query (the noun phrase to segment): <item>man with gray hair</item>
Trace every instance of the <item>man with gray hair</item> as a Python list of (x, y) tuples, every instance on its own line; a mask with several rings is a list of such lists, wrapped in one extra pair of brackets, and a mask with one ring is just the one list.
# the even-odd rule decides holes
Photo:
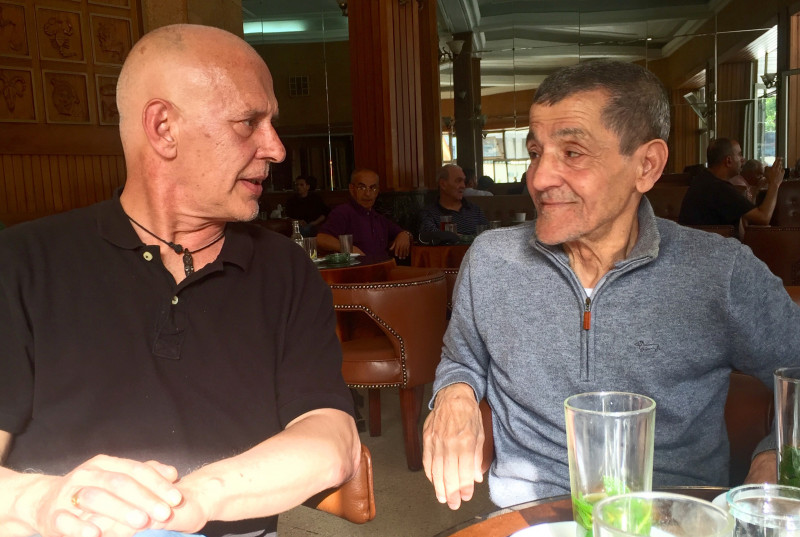
[[(495, 455), (488, 474), (492, 502), (504, 506), (570, 492), (563, 401), (573, 394), (596, 391), (626, 391), (651, 396), (657, 404), (653, 485), (727, 485), (729, 452), (723, 411), (732, 369), (754, 374), (770, 386), (775, 368), (795, 363), (800, 352), (800, 312), (776, 277), (739, 242), (656, 218), (645, 194), (660, 177), (668, 158), (669, 106), (664, 87), (650, 71), (631, 63), (593, 61), (565, 68), (547, 78), (538, 89), (530, 110), (527, 146), (531, 160), (525, 180), (537, 210), (537, 219), (522, 226), (488, 231), (477, 238), (461, 264), (429, 414), (423, 429), (423, 463), (438, 500), (454, 509), (473, 496), (474, 482), (481, 481), (483, 431), (478, 402), (485, 398), (492, 412)], [(776, 481), (775, 454), (766, 438), (753, 461), (748, 481)]]
[(447, 164), (441, 167), (437, 175), (439, 193), (437, 201), (423, 208), (420, 212), (420, 232), (436, 231), (440, 229), (440, 223), (443, 216), (451, 217), (452, 222), (456, 224), (458, 234), (475, 235), (478, 225), (488, 225), (488, 221), (479, 207), (464, 199), (466, 184), (466, 176), (461, 167), (453, 164)]
[(761, 161), (754, 159), (750, 159), (743, 164), (740, 174), (728, 180), (732, 185), (744, 188), (744, 194), (748, 201), (754, 204), (757, 202), (759, 191), (768, 189), (768, 181), (765, 176), (764, 166)]

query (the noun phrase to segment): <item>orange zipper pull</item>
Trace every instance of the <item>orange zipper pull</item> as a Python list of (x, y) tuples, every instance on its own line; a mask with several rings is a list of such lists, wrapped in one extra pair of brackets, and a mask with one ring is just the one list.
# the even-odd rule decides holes
[(591, 299), (587, 297), (585, 303), (583, 318), (583, 330), (589, 330), (591, 326)]

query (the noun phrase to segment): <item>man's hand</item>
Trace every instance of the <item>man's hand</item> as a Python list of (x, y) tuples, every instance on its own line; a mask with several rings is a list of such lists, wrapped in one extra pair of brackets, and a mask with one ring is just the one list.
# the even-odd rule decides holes
[(405, 231), (398, 234), (389, 249), (393, 251), (394, 255), (401, 259), (405, 258), (409, 255), (411, 243), (411, 234)]
[(769, 186), (777, 188), (783, 181), (784, 177), (784, 169), (782, 163), (782, 157), (777, 157), (771, 167), (765, 167), (764, 174), (767, 179)]
[(440, 503), (447, 503), (452, 510), (459, 509), (462, 500), (467, 501), (472, 498), (474, 491), (474, 483), (483, 481), (481, 470), (482, 454), (484, 435), (480, 411), (472, 387), (463, 383), (457, 383), (440, 390), (437, 395), (434, 408), (425, 421), (423, 432), (423, 463), (426, 476), (434, 486), (437, 499)]
[[(82, 464), (64, 476), (33, 476), (15, 503), (18, 518), (44, 537), (126, 537), (146, 528), (164, 528), (173, 517), (174, 509), (185, 500), (173, 483), (177, 480), (177, 471), (174, 467), (151, 461), (147, 463), (99, 455)], [(199, 530), (204, 524), (197, 520), (187, 531)]]
[(775, 450), (769, 450), (758, 454), (752, 461), (750, 469), (744, 481), (745, 484), (770, 483), (777, 483), (777, 459)]

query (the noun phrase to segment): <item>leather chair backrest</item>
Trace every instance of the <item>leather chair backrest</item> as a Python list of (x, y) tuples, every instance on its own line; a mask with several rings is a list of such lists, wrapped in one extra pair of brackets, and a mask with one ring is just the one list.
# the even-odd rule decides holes
[(304, 505), (329, 513), (354, 523), (361, 524), (374, 519), (376, 512), (373, 482), (373, 471), (371, 454), (368, 448), (362, 444), (361, 449), (361, 459), (358, 471), (349, 481), (336, 488), (320, 492), (307, 500)]
[(359, 308), (364, 312), (368, 309), (375, 325), (383, 332), (395, 348), (395, 353), (398, 358), (405, 356), (404, 368), (406, 377), (405, 387), (432, 381), (441, 352), (442, 337), (446, 328), (447, 283), (441, 269), (400, 266), (390, 270), (386, 281), (355, 284), (331, 284), (334, 306), (337, 311)]
[(652, 189), (645, 194), (654, 210), (655, 216), (677, 221), (683, 199), (689, 187), (681, 183), (674, 183), (670, 182), (662, 183), (659, 180)]
[(783, 181), (778, 191), (776, 205), (771, 222), (772, 226), (781, 226), (785, 227), (800, 226), (800, 180)]
[(745, 245), (749, 246), (755, 255), (765, 263), (773, 273), (782, 279), (785, 286), (800, 285), (800, 227), (749, 226), (745, 228), (742, 241)]
[(536, 214), (536, 210), (531, 197), (527, 194), (516, 194), (514, 195), (474, 196), (468, 198), (471, 203), (481, 208), (484, 214), (489, 221), (498, 220), (505, 224), (511, 223), (516, 213), (525, 212), (527, 221), (535, 218)]

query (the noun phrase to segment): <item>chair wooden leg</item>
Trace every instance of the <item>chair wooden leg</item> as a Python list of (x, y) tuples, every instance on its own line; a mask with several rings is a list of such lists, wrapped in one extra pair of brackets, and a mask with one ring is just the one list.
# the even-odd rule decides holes
[(420, 385), (413, 388), (400, 388), (401, 417), (406, 455), (408, 468), (413, 471), (419, 471), (422, 467), (421, 439), (418, 425), (421, 412), (424, 386)]
[(380, 389), (376, 388), (368, 388), (369, 408), (369, 427), (370, 437), (381, 436), (381, 404), (380, 397), (381, 399)]

